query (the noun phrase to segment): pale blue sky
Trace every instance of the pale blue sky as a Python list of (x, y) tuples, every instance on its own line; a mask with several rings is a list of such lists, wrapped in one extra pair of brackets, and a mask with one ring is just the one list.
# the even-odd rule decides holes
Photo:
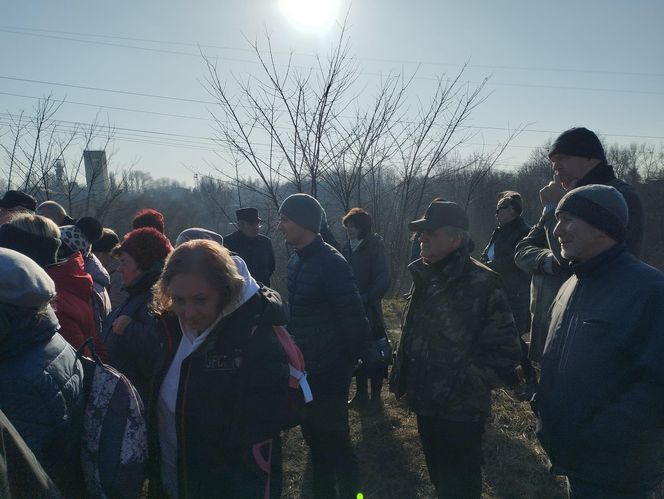
[[(418, 61), (423, 63), (411, 90), (412, 97), (426, 99), (434, 87), (430, 77), (445, 71), (453, 74), (468, 59), (471, 65), (466, 76), (472, 82), (491, 74), (489, 99), (473, 113), (472, 126), (504, 128), (526, 123), (535, 131), (523, 133), (506, 152), (501, 162), (505, 168), (520, 164), (534, 147), (570, 126), (583, 125), (601, 132), (609, 142), (664, 142), (664, 3), (660, 0), (614, 1), (444, 1), (354, 0), (350, 12), (351, 53), (360, 60), (360, 84), (368, 84), (367, 96), (378, 80), (375, 74), (414, 68)], [(137, 168), (150, 172), (155, 178), (166, 176), (192, 183), (192, 174), (184, 165), (203, 172), (210, 170), (205, 161), (220, 163), (205, 140), (213, 135), (209, 105), (7, 79), (15, 78), (210, 101), (201, 83), (206, 70), (195, 46), (163, 44), (167, 41), (227, 47), (206, 49), (207, 54), (220, 56), (221, 71), (241, 75), (257, 71), (256, 66), (242, 61), (250, 58), (243, 35), (253, 38), (268, 28), (278, 51), (291, 49), (298, 53), (327, 52), (336, 35), (336, 30), (314, 33), (296, 28), (278, 7), (278, 0), (131, 1), (1, 0), (0, 13), (0, 113), (29, 110), (36, 101), (30, 98), (47, 94), (92, 106), (66, 103), (57, 115), (58, 120), (92, 122), (99, 105), (197, 117), (189, 119), (103, 108), (118, 129), (118, 133), (116, 162), (123, 166), (138, 158)], [(494, 144), (506, 137), (506, 131), (480, 128), (467, 153), (481, 143)], [(146, 131), (194, 136), (184, 148), (135, 141), (175, 142), (171, 137)], [(311, 57), (297, 56), (297, 65), (312, 65)], [(162, 40), (161, 44), (122, 39), (118, 37)], [(342, 0), (341, 17), (350, 4)], [(150, 52), (127, 46), (159, 49)], [(101, 35), (94, 38), (80, 33)]]

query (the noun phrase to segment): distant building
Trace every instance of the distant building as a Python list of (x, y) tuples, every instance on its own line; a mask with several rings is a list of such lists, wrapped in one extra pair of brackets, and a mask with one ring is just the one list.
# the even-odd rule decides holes
[(84, 153), (84, 159), (86, 180), (87, 188), (90, 204), (97, 206), (102, 203), (105, 199), (110, 186), (105, 150), (95, 151), (86, 150)]

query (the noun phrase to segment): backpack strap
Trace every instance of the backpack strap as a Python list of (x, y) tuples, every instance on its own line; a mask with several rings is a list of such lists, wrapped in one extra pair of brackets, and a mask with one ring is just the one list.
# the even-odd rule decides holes
[(309, 384), (307, 378), (306, 372), (301, 371), (297, 369), (291, 364), (289, 362), (289, 368), (290, 376), (298, 381), (298, 384), (301, 389), (303, 393), (305, 403), (310, 403), (313, 399), (313, 395)]
[(97, 353), (94, 344), (94, 337), (88, 337), (81, 346), (76, 352), (77, 359), (80, 359), (85, 356), (85, 349), (88, 349), (94, 362), (99, 365), (104, 365), (101, 359)]

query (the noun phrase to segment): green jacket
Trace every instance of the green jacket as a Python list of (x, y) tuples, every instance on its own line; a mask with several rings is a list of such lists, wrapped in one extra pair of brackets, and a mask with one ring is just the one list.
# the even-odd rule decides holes
[(466, 250), (459, 250), (441, 262), (429, 266), (420, 259), (408, 266), (413, 276), (413, 287), (406, 307), (401, 339), (390, 382), (391, 390), (399, 398), (406, 394), (410, 408), (416, 413), (454, 421), (481, 421), (489, 415), (491, 403), (491, 389), (503, 384), (501, 375), (510, 373), (519, 362), (521, 350), (514, 321), (500, 276), (470, 257)]

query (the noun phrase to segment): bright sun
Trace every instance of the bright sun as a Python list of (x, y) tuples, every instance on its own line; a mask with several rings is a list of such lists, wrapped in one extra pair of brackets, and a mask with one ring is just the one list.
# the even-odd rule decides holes
[(335, 21), (340, 7), (340, 0), (280, 0), (280, 5), (282, 10), (290, 21), (297, 26), (304, 29), (313, 29), (326, 27)]

